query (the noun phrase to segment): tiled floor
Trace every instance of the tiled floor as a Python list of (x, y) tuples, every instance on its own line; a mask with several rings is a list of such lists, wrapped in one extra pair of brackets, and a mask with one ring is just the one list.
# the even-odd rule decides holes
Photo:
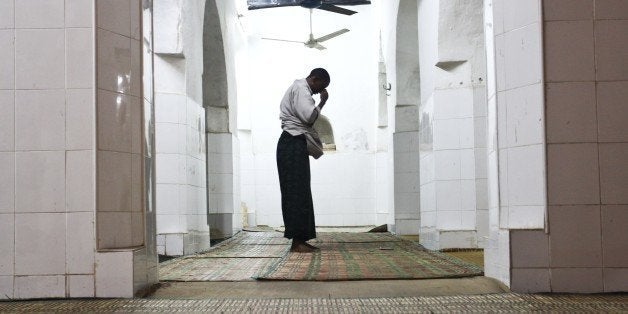
[(171, 313), (175, 312), (250, 313), (406, 313), (497, 312), (522, 313), (536, 312), (593, 313), (605, 312), (616, 313), (628, 312), (628, 295), (597, 295), (593, 296), (581, 295), (558, 295), (554, 296), (540, 295), (524, 295), (508, 293), (504, 294), (461, 296), (413, 297), (381, 298), (357, 298), (267, 299), (254, 298), (240, 299), (179, 300), (165, 299), (95, 300), (71, 300), (16, 302), (0, 302), (0, 312), (13, 312), (80, 313), (85, 312), (100, 313), (163, 312)]
[(510, 292), (503, 285), (490, 278), (478, 276), (466, 278), (446, 279), (400, 280), (364, 280), (342, 281), (260, 281), (238, 282), (165, 282), (148, 298), (175, 299), (210, 299), (219, 298), (230, 299), (237, 298), (304, 299), (323, 298), (356, 298), (438, 296), (496, 294)]

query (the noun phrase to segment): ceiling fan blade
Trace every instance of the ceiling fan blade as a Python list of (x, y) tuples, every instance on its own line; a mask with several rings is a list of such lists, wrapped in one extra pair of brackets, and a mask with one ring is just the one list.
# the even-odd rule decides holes
[(350, 30), (345, 28), (335, 32), (329, 34), (315, 39), (316, 42), (322, 42), (338, 36), (345, 33), (350, 31)]
[(301, 41), (288, 40), (272, 38), (268, 38), (262, 37), (261, 39), (277, 41), (287, 42), (303, 44), (305, 43)]
[(319, 50), (324, 50), (327, 48), (317, 43), (311, 47), (318, 49)]
[(336, 13), (347, 15), (352, 15), (358, 12), (351, 10), (339, 7), (335, 5), (329, 4), (322, 4), (317, 8), (319, 9)]
[(247, 0), (248, 8), (250, 10), (262, 9), (271, 8), (291, 6), (298, 6), (301, 4), (297, 1), (293, 0), (272, 1), (260, 0)]

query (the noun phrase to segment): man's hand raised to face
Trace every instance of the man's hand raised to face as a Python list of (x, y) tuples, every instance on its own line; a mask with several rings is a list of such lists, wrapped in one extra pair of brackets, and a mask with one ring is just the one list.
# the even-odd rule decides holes
[(329, 96), (327, 91), (328, 90), (324, 89), (320, 92), (320, 98), (321, 104), (324, 104), (327, 100)]

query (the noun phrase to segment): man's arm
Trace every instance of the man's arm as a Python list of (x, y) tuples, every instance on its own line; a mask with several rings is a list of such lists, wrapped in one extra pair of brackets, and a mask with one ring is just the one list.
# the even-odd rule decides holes
[(316, 105), (314, 100), (309, 92), (310, 91), (296, 89), (294, 93), (292, 103), (293, 113), (302, 123), (309, 124), (313, 124), (318, 117), (318, 112), (321, 110)]

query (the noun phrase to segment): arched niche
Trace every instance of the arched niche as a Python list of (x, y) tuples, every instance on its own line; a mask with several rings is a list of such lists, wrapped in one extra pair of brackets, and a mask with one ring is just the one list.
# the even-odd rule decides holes
[(328, 118), (321, 114), (314, 124), (313, 127), (318, 133), (322, 143), (323, 143), (323, 149), (326, 151), (336, 151), (336, 146), (334, 138), (333, 129), (330, 122)]
[(234, 151), (234, 137), (230, 130), (227, 63), (225, 52), (223, 33), (220, 14), (226, 14), (216, 1), (207, 1), (205, 6), (203, 30), (203, 70), (202, 79), (203, 101), (206, 117), (207, 163), (207, 176), (208, 224), (210, 228), (210, 238), (213, 240), (229, 238), (233, 235), (236, 218), (234, 218), (234, 196), (236, 192), (233, 187), (234, 173)]

